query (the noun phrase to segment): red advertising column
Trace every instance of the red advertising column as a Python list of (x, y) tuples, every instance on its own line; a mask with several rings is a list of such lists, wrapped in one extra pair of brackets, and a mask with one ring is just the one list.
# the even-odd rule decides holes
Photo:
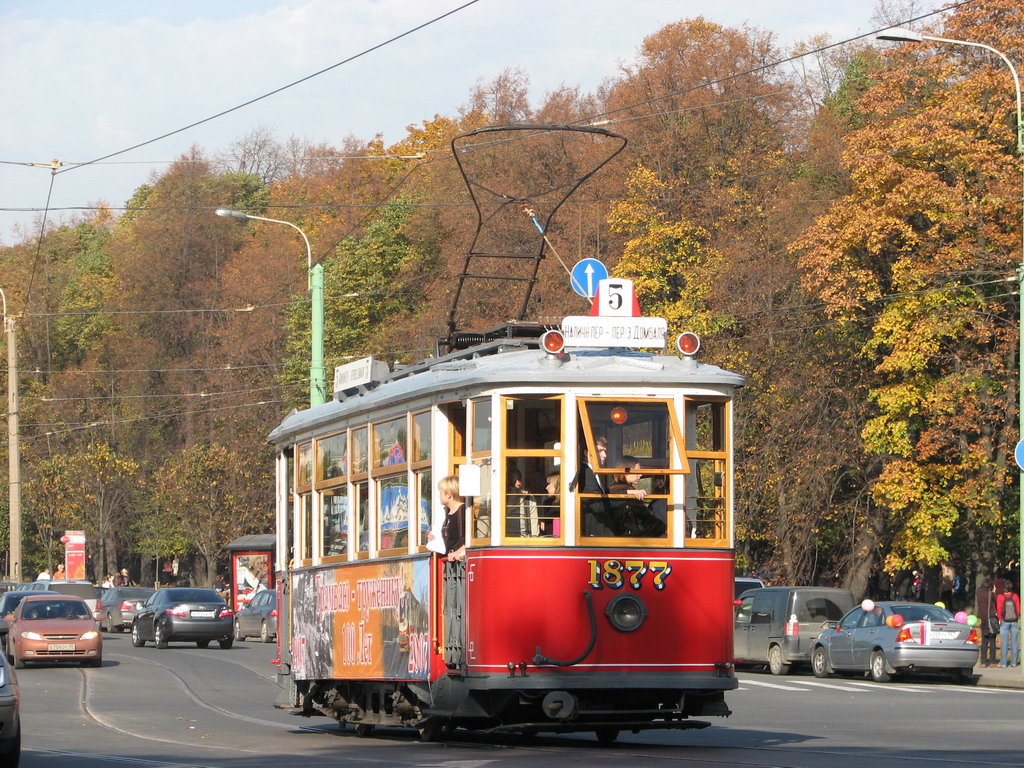
[(69, 579), (85, 579), (85, 536), (84, 531), (66, 531), (61, 540), (65, 545), (65, 570)]

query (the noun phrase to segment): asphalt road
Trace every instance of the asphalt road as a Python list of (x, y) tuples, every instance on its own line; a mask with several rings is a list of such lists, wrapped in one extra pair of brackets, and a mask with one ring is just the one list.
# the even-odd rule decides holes
[(808, 675), (777, 677), (759, 673), (741, 673), (741, 688), (727, 698), (734, 715), (700, 731), (623, 734), (613, 746), (601, 747), (588, 735), (526, 739), (459, 733), (445, 743), (421, 743), (413, 731), (378, 729), (371, 738), (359, 738), (325, 718), (303, 719), (272, 708), (277, 689), (273, 679), (274, 646), (253, 642), (237, 643), (230, 651), (175, 643), (169, 649), (133, 648), (127, 635), (106, 635), (102, 669), (50, 666), (20, 670), (25, 768), (93, 768), (131, 765), (173, 768), (300, 768), (311, 766), (450, 766), (454, 768), (541, 766), (614, 768), (643, 759), (648, 766), (700, 767), (765, 766), (846, 768), (896, 764), (906, 767), (1024, 766), (1024, 691), (963, 686), (929, 678), (881, 685), (855, 678), (816, 679)]

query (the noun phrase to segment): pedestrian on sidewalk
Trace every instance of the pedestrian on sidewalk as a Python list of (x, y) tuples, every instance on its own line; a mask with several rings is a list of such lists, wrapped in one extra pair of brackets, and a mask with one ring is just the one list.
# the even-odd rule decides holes
[(997, 597), (996, 602), (997, 615), (1000, 621), (1000, 667), (1005, 668), (1009, 666), (1017, 667), (1019, 663), (1019, 627), (1021, 606), (1019, 595), (1013, 592), (1014, 583), (1007, 578), (1004, 582), (1004, 592)]
[(999, 622), (996, 612), (996, 597), (993, 584), (991, 579), (985, 578), (976, 592), (975, 614), (977, 615), (982, 632), (982, 637), (980, 649), (980, 666), (986, 668), (996, 666), (996, 638), (999, 633)]

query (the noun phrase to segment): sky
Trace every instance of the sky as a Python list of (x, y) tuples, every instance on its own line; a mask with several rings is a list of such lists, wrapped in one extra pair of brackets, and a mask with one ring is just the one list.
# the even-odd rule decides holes
[[(875, 0), (551, 0), (542, 3), (518, 0), (89, 0), (0, 0), (0, 244), (9, 245), (35, 233), (49, 196), (47, 227), (74, 220), (78, 209), (101, 202), (120, 208), (135, 189), (195, 144), (212, 156), (256, 129), (270, 130), (282, 142), (291, 136), (339, 147), (349, 135), (366, 141), (381, 133), (386, 146), (403, 139), (407, 128), (440, 115), (454, 116), (478, 81), (488, 82), (505, 70), (518, 68), (529, 74), (533, 104), (539, 106), (545, 93), (562, 85), (578, 85), (589, 93), (634, 60), (644, 38), (670, 23), (699, 16), (727, 27), (751, 26), (773, 32), (783, 53), (798, 42), (823, 33), (838, 41), (872, 32)], [(341, 62), (340, 66), (222, 117), (96, 164), (73, 166), (119, 152), (228, 110)], [(420, 29), (363, 55), (357, 55), (424, 24)], [(54, 158), (64, 164), (55, 176), (49, 165)]]

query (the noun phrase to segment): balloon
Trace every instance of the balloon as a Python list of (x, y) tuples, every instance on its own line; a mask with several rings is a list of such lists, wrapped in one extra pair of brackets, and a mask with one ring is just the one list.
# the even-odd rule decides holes
[(945, 603), (941, 601), (936, 601), (935, 605), (941, 608), (946, 608), (946, 607)]
[(869, 612), (873, 610), (875, 606), (874, 601), (870, 599), (864, 599), (861, 604), (861, 608), (866, 612)]
[(967, 616), (966, 624), (969, 626), (977, 626), (980, 622), (980, 618), (973, 614)]
[(904, 617), (899, 614), (894, 614), (886, 618), (886, 624), (892, 627), (897, 628), (901, 627), (904, 623)]
[(965, 611), (958, 611), (954, 616), (956, 623), (967, 624), (968, 615)]

